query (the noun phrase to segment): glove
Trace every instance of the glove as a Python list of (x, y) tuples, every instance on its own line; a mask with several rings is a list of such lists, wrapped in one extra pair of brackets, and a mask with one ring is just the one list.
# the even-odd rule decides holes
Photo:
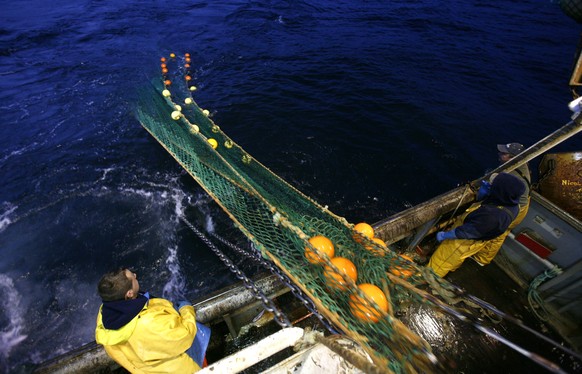
[(176, 310), (178, 310), (179, 311), (182, 307), (187, 306), (192, 306), (192, 304), (188, 301), (183, 300), (181, 301), (180, 301), (176, 304), (175, 305)]
[(479, 201), (483, 200), (486, 197), (490, 194), (491, 184), (491, 183), (484, 180), (481, 180), (481, 185), (477, 193), (476, 200)]
[(457, 238), (455, 232), (455, 230), (445, 232), (443, 231), (438, 232), (436, 236), (438, 242), (441, 242), (448, 239), (455, 239)]

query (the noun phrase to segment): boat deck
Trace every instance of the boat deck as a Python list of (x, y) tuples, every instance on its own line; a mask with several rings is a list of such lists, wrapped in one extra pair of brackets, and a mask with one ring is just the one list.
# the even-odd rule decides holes
[[(456, 319), (426, 305), (415, 304), (401, 307), (398, 316), (406, 324), (429, 342), (442, 365), (442, 372), (451, 373), (544, 373), (549, 371), (532, 360), (478, 330), (471, 324)], [(502, 311), (520, 320), (528, 327), (539, 332), (558, 343), (565, 344), (557, 333), (536, 318), (528, 305), (525, 291), (494, 263), (483, 268), (472, 261), (468, 261), (458, 270), (450, 274), (448, 279), (453, 283), (462, 287), (471, 294), (493, 305)], [(526, 331), (517, 324), (497, 318), (491, 319), (484, 315), (478, 322), (519, 346), (556, 364), (564, 371), (570, 373), (582, 372), (582, 360), (566, 354), (549, 343)], [(266, 323), (259, 328), (254, 327), (247, 333), (235, 339), (228, 339), (225, 345), (210, 350), (208, 356), (209, 362), (241, 349), (267, 334), (276, 332), (279, 328), (275, 322), (266, 318)], [(284, 305), (291, 321), (299, 319), (308, 313), (289, 292), (277, 304)], [(244, 373), (255, 373), (260, 372), (279, 360), (292, 353), (290, 349), (249, 369)], [(310, 317), (298, 322), (297, 327), (323, 329), (316, 318)], [(218, 335), (227, 335), (228, 331), (216, 324), (212, 331)]]
[[(401, 306), (397, 316), (406, 324), (429, 342), (442, 365), (442, 372), (451, 373), (544, 373), (548, 371), (533, 361), (496, 340), (475, 329), (473, 325), (458, 320), (426, 305), (413, 304), (408, 306)], [(462, 287), (471, 294), (493, 305), (504, 312), (518, 318), (527, 326), (561, 343), (560, 336), (543, 323), (539, 322), (528, 307), (524, 291), (495, 264), (482, 267), (471, 261), (467, 261), (461, 268), (447, 277), (450, 281)], [(228, 318), (219, 318), (212, 325), (213, 336), (207, 354), (208, 363), (212, 363), (231, 353), (235, 352), (280, 329), (268, 313), (261, 315), (255, 313), (262, 308), (259, 303), (244, 313), (257, 314), (254, 322), (242, 329), (235, 326), (238, 336), (232, 339), (232, 323), (227, 323)], [(582, 361), (566, 354), (552, 345), (536, 337), (515, 324), (507, 321), (495, 323), (484, 316), (479, 322), (514, 343), (529, 351), (540, 355), (560, 366), (563, 371), (570, 373), (582, 372)], [(291, 292), (278, 294), (277, 303), (294, 323), (298, 327), (324, 330), (318, 320), (307, 312)], [(292, 348), (288, 349), (248, 369), (244, 373), (259, 373), (292, 354)], [(97, 368), (91, 373), (127, 373), (121, 368), (109, 365)], [(237, 315), (232, 315), (233, 320), (237, 320)]]
[[(441, 351), (448, 358), (456, 362), (455, 372), (504, 373), (543, 373), (548, 371), (533, 361), (514, 350), (480, 332), (470, 325), (457, 321), (453, 321), (448, 317), (450, 321), (449, 330), (436, 341), (429, 341), (437, 353)], [(463, 287), (467, 292), (493, 305), (502, 311), (522, 321), (526, 326), (543, 334), (556, 342), (567, 346), (559, 335), (549, 326), (537, 319), (528, 304), (526, 293), (495, 263), (483, 267), (469, 260), (457, 271), (450, 274), (448, 278), (451, 282)], [(508, 321), (494, 322), (484, 316), (482, 320), (483, 325), (489, 327), (510, 341), (553, 362), (569, 373), (582, 372), (582, 361), (563, 352), (559, 349), (528, 332), (514, 323)]]

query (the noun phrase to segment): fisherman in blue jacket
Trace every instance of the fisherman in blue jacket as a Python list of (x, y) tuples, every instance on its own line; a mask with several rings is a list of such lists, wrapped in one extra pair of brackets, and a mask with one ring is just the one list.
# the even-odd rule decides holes
[[(488, 243), (487, 248), (472, 256), (475, 261), (482, 266), (489, 264), (493, 260), (511, 231), (513, 229), (521, 223), (526, 216), (529, 209), (530, 199), (531, 176), (527, 163), (511, 171), (510, 174), (518, 177), (525, 187), (525, 191), (521, 196), (519, 202), (519, 212), (517, 216), (503, 234), (493, 239)], [(499, 153), (499, 161), (503, 164), (510, 160), (524, 150), (524, 146), (519, 143), (510, 143), (506, 144), (498, 144), (497, 149)], [(485, 187), (484, 195), (477, 199), (481, 200), (489, 193)]]
[(507, 173), (499, 173), (491, 183), (489, 194), (480, 204), (476, 204), (469, 208), (452, 230), (437, 232), (437, 240), (441, 243), (430, 259), (428, 265), (438, 275), (443, 277), (451, 271), (458, 269), (465, 259), (486, 250), (491, 240), (503, 234), (519, 213), (519, 200), (525, 189), (524, 184), (516, 177)]

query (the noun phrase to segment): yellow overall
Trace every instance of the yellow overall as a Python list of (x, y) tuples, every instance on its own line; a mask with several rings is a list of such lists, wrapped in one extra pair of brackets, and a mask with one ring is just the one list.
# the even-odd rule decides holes
[(494, 258), (497, 254), (511, 230), (521, 223), (527, 214), (529, 207), (529, 196), (528, 201), (526, 205), (520, 207), (519, 213), (509, 226), (507, 230), (504, 233), (497, 237), (488, 241), (486, 246), (480, 251), (472, 257), (478, 262), (483, 265), (489, 264)]
[[(466, 258), (473, 256), (478, 262), (484, 265), (490, 263), (497, 253), (508, 233), (518, 219), (523, 220), (527, 212), (528, 204), (523, 211), (521, 210), (516, 218), (505, 232), (498, 237), (488, 240), (480, 240), (462, 239), (446, 240), (441, 243), (431, 257), (427, 266), (433, 269), (434, 272), (442, 278), (450, 272), (459, 268)], [(454, 221), (453, 228), (462, 225), (467, 215), (480, 207), (481, 203), (476, 203), (470, 207), (460, 216)]]

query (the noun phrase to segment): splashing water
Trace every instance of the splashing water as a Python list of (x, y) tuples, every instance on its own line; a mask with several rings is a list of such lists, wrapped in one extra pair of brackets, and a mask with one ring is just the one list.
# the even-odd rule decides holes
[(4, 211), (4, 212), (0, 214), (0, 232), (1, 232), (12, 223), (10, 216), (18, 207), (9, 203), (5, 202), (2, 207)]
[(22, 333), (24, 321), (22, 317), (22, 312), (20, 306), (21, 297), (15, 289), (13, 280), (8, 276), (4, 274), (0, 274), (0, 297), (3, 301), (4, 306), (2, 310), (2, 320), (7, 322), (0, 331), (0, 356), (2, 361), (6, 361), (11, 350), (28, 337)]
[(178, 246), (168, 247), (168, 257), (166, 260), (166, 265), (170, 273), (170, 278), (163, 288), (163, 297), (169, 300), (176, 301), (185, 299), (185, 292), (186, 284), (184, 276), (183, 276), (178, 258)]

